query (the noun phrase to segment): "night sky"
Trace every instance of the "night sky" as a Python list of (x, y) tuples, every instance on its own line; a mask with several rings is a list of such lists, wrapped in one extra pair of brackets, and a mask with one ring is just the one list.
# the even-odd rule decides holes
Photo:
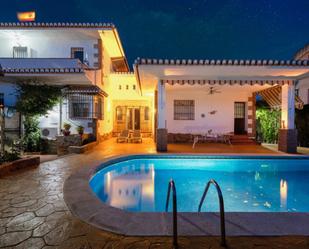
[(206, 0), (202, 1), (188, 0), (111, 0), (107, 1), (101, 0), (41, 0), (34, 1), (28, 0), (18, 1), (1, 0), (0, 15), (0, 22), (12, 22), (17, 21), (16, 16), (17, 11), (35, 10), (37, 15), (36, 21), (58, 22), (112, 22), (117, 26), (130, 66), (136, 57), (165, 58), (218, 59), (291, 59), (296, 51), (309, 42), (309, 0)]

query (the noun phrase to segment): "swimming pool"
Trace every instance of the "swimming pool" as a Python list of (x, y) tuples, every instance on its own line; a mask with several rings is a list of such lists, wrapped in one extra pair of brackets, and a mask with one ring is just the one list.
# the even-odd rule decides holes
[[(226, 212), (309, 212), (309, 159), (304, 158), (272, 157), (232, 157), (182, 156), (164, 157), (156, 156), (140, 157), (125, 159), (106, 165), (102, 165), (90, 180), (90, 186), (92, 190), (101, 201), (110, 206), (133, 212), (164, 212), (168, 183), (171, 178), (175, 181), (177, 192), (177, 203), (179, 212), (196, 212), (207, 181), (214, 178), (220, 185), (224, 199)], [(215, 189), (211, 187), (201, 211), (218, 211), (218, 201)]]

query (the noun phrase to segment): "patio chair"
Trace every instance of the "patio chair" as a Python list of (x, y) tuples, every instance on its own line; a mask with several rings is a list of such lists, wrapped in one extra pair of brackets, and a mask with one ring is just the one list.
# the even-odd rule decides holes
[(130, 139), (131, 142), (138, 142), (142, 143), (142, 136), (140, 130), (134, 130)]
[(123, 142), (128, 142), (129, 138), (129, 130), (122, 130), (120, 134), (118, 136), (116, 141), (118, 142), (116, 143)]

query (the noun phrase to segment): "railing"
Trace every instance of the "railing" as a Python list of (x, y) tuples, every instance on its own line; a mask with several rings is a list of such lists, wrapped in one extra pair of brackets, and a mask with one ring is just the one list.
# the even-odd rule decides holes
[(165, 211), (168, 212), (169, 202), (171, 189), (173, 192), (173, 247), (176, 249), (178, 248), (178, 240), (177, 223), (177, 204), (176, 189), (174, 181), (171, 179), (168, 185), (168, 188), (167, 197)]
[(221, 233), (221, 245), (225, 247), (226, 247), (226, 240), (225, 225), (225, 221), (224, 204), (222, 192), (219, 185), (218, 184), (215, 180), (211, 179), (207, 184), (204, 191), (203, 195), (199, 204), (198, 211), (199, 213), (201, 210), (201, 208), (202, 206), (208, 191), (211, 184), (213, 184), (216, 188), (219, 200), (220, 210), (220, 215)]

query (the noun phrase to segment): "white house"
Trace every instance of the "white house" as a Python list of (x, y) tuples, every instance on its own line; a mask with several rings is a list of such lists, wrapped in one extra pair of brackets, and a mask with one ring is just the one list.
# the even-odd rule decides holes
[[(16, 101), (15, 92), (16, 83), (30, 79), (43, 83), (61, 87), (65, 95), (63, 101), (45, 116), (40, 118), (40, 125), (43, 136), (52, 137), (60, 133), (64, 123), (72, 124), (71, 132), (76, 133), (75, 128), (80, 125), (84, 127), (86, 133), (93, 133), (102, 138), (110, 136), (113, 131), (117, 132), (121, 129), (130, 128), (140, 129), (147, 134), (152, 132), (152, 119), (150, 115), (153, 103), (147, 98), (140, 96), (134, 75), (130, 72), (117, 30), (112, 24), (90, 23), (0, 23), (0, 59), (1, 71), (3, 75), (0, 79), (0, 90), (4, 95), (4, 102), (7, 107), (14, 106)], [(116, 111), (124, 113), (122, 118), (116, 118)], [(133, 128), (132, 126), (134, 118), (139, 121)], [(147, 119), (143, 120), (146, 113)], [(11, 120), (7, 119), (7, 124)]]
[(0, 92), (4, 97), (5, 107), (14, 106), (15, 101), (14, 88), (17, 82), (29, 79), (61, 87), (65, 96), (62, 102), (45, 116), (40, 118), (40, 125), (43, 136), (52, 137), (60, 133), (64, 123), (71, 123), (73, 134), (77, 125), (85, 126), (85, 132), (95, 134), (98, 139), (118, 134), (122, 130), (141, 130), (143, 136), (152, 136), (156, 142), (158, 151), (166, 151), (168, 142), (173, 142), (178, 135), (190, 138), (192, 134), (203, 134), (210, 130), (216, 133), (246, 134), (250, 137), (255, 138), (255, 102), (257, 94), (261, 95), (272, 107), (281, 109), (282, 119), (279, 140), (279, 149), (286, 152), (295, 152), (297, 143), (294, 122), (294, 110), (308, 103), (309, 71), (308, 53), (300, 52), (295, 60), (204, 60), (138, 59), (134, 65), (134, 71), (130, 72), (117, 30), (112, 24), (92, 23), (0, 23), (0, 63), (1, 67)]
[(295, 85), (307, 77), (309, 70), (309, 60), (280, 61), (274, 60), (172, 60), (138, 59), (135, 64), (135, 70), (138, 76), (142, 94), (154, 92), (157, 97), (157, 111), (155, 117), (157, 125), (157, 150), (166, 151), (170, 135), (174, 133), (191, 134), (200, 134), (212, 130), (219, 133), (249, 134), (247, 135), (255, 137), (255, 94), (261, 94), (271, 107), (281, 107), (281, 128), (279, 134), (279, 150), (287, 152), (296, 152), (297, 136), (294, 123), (295, 108), (301, 108), (303, 104), (300, 98), (295, 95)]

